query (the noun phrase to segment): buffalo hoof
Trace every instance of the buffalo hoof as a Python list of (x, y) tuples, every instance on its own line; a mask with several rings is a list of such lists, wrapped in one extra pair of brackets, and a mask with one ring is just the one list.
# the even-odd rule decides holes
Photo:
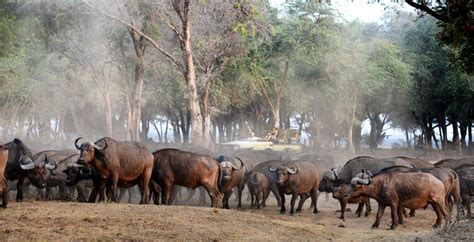
[(378, 223), (374, 223), (371, 228), (374, 229), (378, 228), (379, 226), (379, 224)]
[(431, 227), (434, 229), (436, 229), (440, 227), (442, 225), (435, 224)]
[(395, 230), (397, 227), (397, 225), (393, 224), (392, 224), (390, 228), (390, 230)]
[(285, 214), (285, 211), (284, 210), (280, 210), (280, 214)]

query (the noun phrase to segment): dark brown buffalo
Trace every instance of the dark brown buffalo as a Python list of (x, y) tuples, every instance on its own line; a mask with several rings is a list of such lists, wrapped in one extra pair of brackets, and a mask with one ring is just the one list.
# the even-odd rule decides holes
[(54, 169), (54, 166), (43, 162), (33, 162), (31, 150), (20, 140), (15, 138), (14, 140), (6, 144), (8, 147), (9, 152), (8, 161), (6, 166), (4, 175), (6, 179), (11, 181), (18, 180), (17, 185), (17, 192), (16, 201), (20, 203), (23, 199), (23, 183), (26, 177), (31, 181), (31, 183), (38, 188), (44, 188), (46, 184), (45, 185), (44, 176), (48, 169)]
[(0, 195), (2, 199), (2, 203), (1, 207), (5, 208), (7, 207), (8, 199), (9, 187), (6, 179), (4, 175), (4, 174), (8, 159), (8, 146), (6, 145), (0, 145)]
[[(283, 162), (282, 160), (270, 160), (263, 162), (255, 166), (255, 167), (250, 171), (259, 172), (265, 175), (268, 180), (268, 185), (264, 198), (263, 203), (266, 203), (266, 199), (268, 198), (270, 192), (272, 192), (276, 199), (279, 207), (280, 205), (281, 207), (281, 202), (276, 180), (276, 176), (270, 171), (269, 170), (270, 167), (276, 167), (280, 166)], [(247, 181), (248, 179), (248, 172), (245, 176), (244, 180)]]
[(469, 219), (471, 216), (471, 197), (474, 196), (474, 165), (463, 165), (456, 168), (455, 169), (455, 170), (458, 174), (460, 178), (460, 192), (462, 200), (463, 205), (465, 206), (467, 210), (467, 215)]
[(234, 163), (234, 159), (226, 156), (221, 155), (216, 158), (221, 168), (222, 174), (222, 189), (224, 194), (222, 207), (229, 210), (229, 205), (228, 201), (233, 192), (233, 188), (237, 188), (238, 208), (242, 208), (241, 200), (242, 196), (242, 192), (245, 186), (244, 177), (246, 170), (245, 166), (243, 162), (240, 158), (236, 157), (240, 162), (239, 168)]
[(90, 164), (96, 169), (101, 179), (101, 187), (105, 187), (105, 184), (109, 178), (112, 184), (108, 193), (108, 199), (118, 203), (118, 199), (116, 195), (117, 187), (131, 187), (139, 183), (142, 190), (141, 203), (149, 203), (149, 184), (153, 168), (153, 156), (144, 145), (137, 142), (127, 141), (117, 141), (109, 137), (105, 137), (93, 143), (89, 142), (82, 143), (79, 147), (78, 142), (81, 138), (76, 139), (75, 144), (76, 148), (81, 151), (78, 160), (78, 164)]
[(366, 218), (370, 213), (371, 209), (370, 201), (368, 197), (361, 196), (357, 198), (353, 198), (351, 197), (351, 193), (353, 190), (351, 186), (346, 184), (344, 184), (339, 187), (334, 188), (333, 194), (333, 198), (337, 199), (340, 203), (341, 209), (341, 214), (340, 219), (344, 220), (345, 218), (345, 210), (348, 202), (352, 204), (357, 203), (358, 207), (356, 211), (357, 217), (360, 217), (362, 213), (365, 204), (366, 208), (366, 212), (365, 214)]
[[(411, 168), (396, 166), (384, 169), (380, 172), (389, 172), (393, 171), (402, 172), (422, 172), (429, 173), (433, 175), (441, 181), (442, 181), (445, 189), (446, 198), (445, 199), (448, 210), (448, 212), (451, 212), (452, 206), (451, 197), (457, 206), (458, 212), (458, 216), (461, 216), (462, 211), (462, 207), (460, 193), (460, 188), (459, 177), (457, 173), (453, 170), (447, 167), (433, 167), (415, 168)], [(410, 216), (414, 216), (415, 214), (414, 210), (410, 211)]]
[(218, 207), (218, 201), (222, 188), (218, 186), (221, 175), (221, 170), (218, 162), (208, 155), (201, 155), (176, 149), (162, 149), (153, 153), (154, 159), (154, 163), (152, 179), (161, 187), (162, 195), (162, 204), (169, 205), (171, 201), (170, 198), (172, 189), (174, 185), (178, 185), (190, 188), (195, 188), (201, 186), (205, 188), (208, 193), (212, 203), (211, 207)]
[(447, 212), (445, 200), (446, 195), (443, 183), (432, 174), (420, 172), (382, 172), (372, 177), (370, 173), (363, 171), (352, 179), (351, 183), (353, 190), (351, 197), (356, 198), (360, 196), (367, 196), (374, 199), (378, 202), (378, 210), (376, 220), (372, 226), (374, 228), (378, 227), (386, 206), (390, 206), (391, 210), (392, 224), (390, 229), (395, 229), (399, 223), (402, 223), (402, 216), (399, 216), (402, 212), (403, 207), (414, 209), (424, 208), (430, 203), (438, 216), (436, 222), (433, 226), (435, 228), (440, 226), (444, 216), (447, 225), (449, 222), (449, 216)]
[(463, 158), (461, 159), (447, 159), (441, 160), (435, 163), (434, 165), (438, 167), (447, 167), (453, 169), (463, 165), (474, 165), (474, 158)]
[(399, 156), (394, 158), (397, 158), (408, 161), (410, 163), (416, 168), (434, 167), (433, 163), (430, 162), (422, 159), (414, 158), (402, 156)]
[(314, 206), (313, 214), (318, 212), (317, 206), (318, 190), (320, 179), (320, 173), (314, 165), (309, 162), (301, 161), (290, 161), (284, 163), (277, 167), (269, 167), (269, 171), (274, 173), (275, 175), (281, 202), (281, 206), (280, 213), (285, 213), (285, 194), (292, 195), (290, 213), (291, 216), (295, 212), (294, 208), (295, 202), (298, 196), (300, 196), (300, 201), (296, 213), (301, 212), (303, 205), (309, 194), (310, 195)]
[(268, 196), (267, 190), (268, 184), (268, 180), (265, 175), (259, 172), (251, 171), (250, 171), (247, 183), (251, 197), (251, 208), (255, 207), (258, 209), (260, 209), (261, 204), (264, 208), (266, 206), (265, 201), (266, 201), (266, 197), (264, 196)]

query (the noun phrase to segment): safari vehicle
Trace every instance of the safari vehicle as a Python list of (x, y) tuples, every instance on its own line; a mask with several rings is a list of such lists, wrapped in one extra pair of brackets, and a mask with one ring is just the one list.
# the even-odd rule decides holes
[(278, 131), (277, 138), (276, 142), (266, 141), (262, 138), (254, 137), (242, 140), (230, 141), (231, 142), (220, 143), (220, 147), (223, 149), (229, 149), (236, 150), (240, 149), (263, 150), (268, 150), (281, 151), (293, 153), (297, 153), (302, 151), (302, 146), (300, 142), (301, 133), (299, 129), (282, 129)]

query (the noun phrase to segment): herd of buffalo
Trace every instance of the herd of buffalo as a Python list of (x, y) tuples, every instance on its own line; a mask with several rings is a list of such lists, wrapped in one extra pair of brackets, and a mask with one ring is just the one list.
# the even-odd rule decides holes
[[(342, 220), (347, 203), (359, 203), (356, 213), (360, 217), (365, 205), (367, 217), (371, 210), (369, 199), (377, 200), (378, 210), (373, 227), (378, 227), (386, 206), (390, 207), (392, 220), (391, 229), (395, 229), (406, 216), (405, 208), (410, 209), (410, 216), (415, 216), (415, 210), (430, 205), (438, 216), (433, 227), (441, 227), (443, 219), (448, 225), (454, 204), (457, 207), (457, 219), (465, 216), (464, 207), (467, 211), (467, 216), (471, 217), (470, 199), (474, 194), (474, 158), (440, 160), (435, 163), (419, 159), (404, 157), (377, 159), (367, 156), (359, 156), (348, 161), (342, 166), (336, 168), (333, 160), (329, 157), (313, 155), (300, 156), (296, 161), (283, 157), (248, 157), (234, 154), (233, 158), (223, 155), (213, 156), (177, 149), (161, 149), (151, 153), (146, 146), (138, 142), (119, 141), (106, 137), (94, 142), (80, 142), (81, 138), (76, 139), (75, 144), (76, 149), (64, 150), (46, 150), (33, 155), (30, 150), (21, 140), (17, 139), (0, 146), (0, 192), (3, 208), (7, 207), (9, 187), (7, 180), (16, 180), (17, 202), (23, 201), (23, 186), (26, 177), (37, 189), (58, 187), (61, 195), (73, 187), (77, 192), (77, 199), (82, 202), (111, 201), (118, 202), (123, 189), (138, 185), (141, 195), (140, 203), (147, 204), (152, 200), (157, 204), (170, 205), (177, 196), (176, 185), (189, 188), (203, 187), (207, 192), (213, 207), (217, 207), (222, 196), (222, 208), (229, 208), (229, 199), (233, 192), (237, 191), (238, 207), (242, 207), (242, 193), (247, 185), (251, 199), (251, 208), (264, 208), (270, 192), (274, 194), (282, 213), (286, 212), (285, 195), (291, 195), (289, 215), (300, 212), (306, 200), (311, 197), (311, 207), (314, 213), (318, 213), (317, 199), (320, 192), (332, 193), (334, 198), (340, 201)], [(299, 197), (299, 203), (295, 210), (295, 203)]]

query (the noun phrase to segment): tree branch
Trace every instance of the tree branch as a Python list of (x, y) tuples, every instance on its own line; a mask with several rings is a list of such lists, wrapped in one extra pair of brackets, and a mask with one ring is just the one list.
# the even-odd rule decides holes
[(152, 46), (156, 48), (159, 52), (166, 56), (180, 71), (184, 76), (185, 72), (185, 69), (183, 65), (174, 57), (165, 50), (152, 38), (141, 31), (141, 30), (134, 26), (117, 17), (111, 15), (95, 7), (89, 3), (85, 1), (83, 1), (84, 4), (93, 9), (97, 11), (103, 15), (107, 17), (117, 21), (121, 23), (127, 27), (131, 29), (137, 33), (142, 36), (151, 43)]
[(426, 5), (417, 3), (412, 0), (405, 0), (406, 3), (415, 8), (423, 11), (435, 18), (443, 22), (448, 22), (450, 19), (447, 17), (439, 14), (427, 6)]

